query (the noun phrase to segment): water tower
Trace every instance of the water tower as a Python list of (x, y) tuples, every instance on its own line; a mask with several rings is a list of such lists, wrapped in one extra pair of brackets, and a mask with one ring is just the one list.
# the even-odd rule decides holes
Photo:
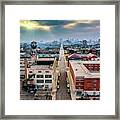
[(31, 43), (31, 47), (32, 49), (36, 49), (37, 47), (37, 42), (33, 41)]
[(32, 55), (36, 55), (37, 54), (36, 50), (37, 46), (37, 42), (33, 41), (31, 43), (31, 53)]

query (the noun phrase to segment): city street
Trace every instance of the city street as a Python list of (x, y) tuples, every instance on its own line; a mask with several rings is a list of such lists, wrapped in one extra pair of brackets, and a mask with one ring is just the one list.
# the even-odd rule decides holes
[(59, 100), (71, 100), (71, 96), (70, 95), (67, 91), (67, 87), (65, 86), (67, 86), (66, 82), (67, 78), (66, 69), (65, 63), (64, 52), (63, 45), (61, 44), (60, 52), (59, 61), (60, 62), (59, 65), (60, 76), (59, 79), (59, 89), (57, 90), (56, 99)]

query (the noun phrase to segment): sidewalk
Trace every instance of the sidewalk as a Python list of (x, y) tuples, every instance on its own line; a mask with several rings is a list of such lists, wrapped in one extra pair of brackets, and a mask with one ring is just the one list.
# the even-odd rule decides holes
[[(56, 100), (56, 96), (57, 88), (57, 83), (58, 75), (57, 70), (58, 72), (58, 67), (55, 67), (56, 65), (54, 67), (54, 78), (52, 84), (52, 100)], [(58, 65), (59, 67), (59, 63), (58, 61)]]
[[(71, 96), (72, 100), (76, 100), (75, 89), (75, 88), (72, 77), (69, 70), (65, 70), (67, 71), (68, 82), (69, 80), (70, 86)], [(67, 62), (64, 56), (65, 61), (65, 65), (67, 69)]]
[(71, 95), (72, 100), (76, 100), (75, 89), (75, 88), (72, 77), (69, 71), (67, 71), (67, 74), (70, 85)]

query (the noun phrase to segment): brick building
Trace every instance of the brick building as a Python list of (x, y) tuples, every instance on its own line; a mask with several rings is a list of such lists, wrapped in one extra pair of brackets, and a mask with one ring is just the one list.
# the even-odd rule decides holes
[(100, 65), (99, 61), (86, 61), (74, 60), (70, 60), (69, 62), (69, 66), (70, 70), (73, 80), (76, 90), (76, 99), (82, 98), (81, 97), (81, 96), (85, 97), (89, 99), (99, 99), (100, 83)]

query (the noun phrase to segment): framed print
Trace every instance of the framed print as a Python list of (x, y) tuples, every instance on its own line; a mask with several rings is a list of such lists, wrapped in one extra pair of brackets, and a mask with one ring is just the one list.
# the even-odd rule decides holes
[(111, 1), (74, 1), (70, 0), (68, 1), (14, 1), (4, 1), (0, 4), (2, 9), (1, 16), (2, 25), (1, 23), (1, 118), (4, 119), (73, 119), (119, 119), (119, 67), (119, 2), (110, 0)]

